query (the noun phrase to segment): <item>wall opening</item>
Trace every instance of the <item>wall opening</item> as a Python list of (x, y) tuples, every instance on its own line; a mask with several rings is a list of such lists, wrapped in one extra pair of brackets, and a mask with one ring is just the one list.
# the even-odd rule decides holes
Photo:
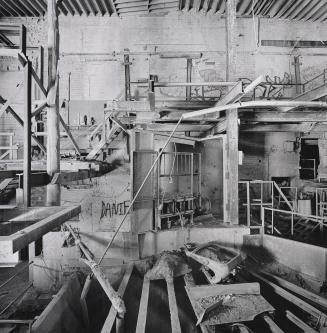
[(319, 158), (318, 139), (313, 139), (309, 138), (311, 139), (301, 139), (300, 163), (300, 179), (308, 180), (309, 179), (315, 179), (317, 176), (317, 170), (319, 163)]

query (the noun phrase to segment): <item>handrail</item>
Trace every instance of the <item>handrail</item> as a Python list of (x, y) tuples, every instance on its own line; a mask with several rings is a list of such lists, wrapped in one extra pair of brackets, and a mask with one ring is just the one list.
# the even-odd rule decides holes
[[(290, 215), (291, 217), (291, 228), (290, 232), (291, 236), (294, 236), (294, 216), (297, 216), (301, 218), (299, 220), (295, 222), (295, 224), (299, 222), (300, 220), (304, 218), (311, 221), (315, 223), (317, 223), (317, 225), (313, 227), (312, 231), (316, 229), (319, 225), (321, 234), (322, 238), (323, 236), (323, 227), (327, 227), (327, 217), (323, 217), (305, 214), (299, 213), (298, 212), (282, 210), (268, 207), (261, 206), (261, 215), (262, 229), (264, 234), (265, 232), (265, 211), (270, 211), (272, 212), (271, 227), (271, 233), (273, 236), (275, 227), (274, 226), (274, 212), (277, 212)], [(275, 230), (279, 233), (277, 229)]]
[(284, 201), (290, 209), (292, 211), (294, 211), (294, 209), (292, 205), (291, 205), (289, 201), (284, 194), (275, 181), (273, 181), (274, 186), (277, 190), (280, 196), (282, 197)]

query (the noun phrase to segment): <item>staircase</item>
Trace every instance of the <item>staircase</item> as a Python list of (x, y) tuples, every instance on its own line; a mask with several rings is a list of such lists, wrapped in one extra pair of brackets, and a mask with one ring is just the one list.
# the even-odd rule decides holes
[(293, 233), (293, 238), (298, 241), (301, 241), (306, 242), (312, 240), (313, 236), (313, 232), (319, 227), (319, 224), (309, 219), (300, 219), (299, 221), (294, 224)]
[(115, 123), (113, 123), (112, 127), (107, 135), (102, 134), (102, 136), (101, 140), (89, 153), (86, 157), (86, 160), (92, 160), (96, 159), (103, 149), (108, 147), (118, 136), (122, 131), (122, 128)]

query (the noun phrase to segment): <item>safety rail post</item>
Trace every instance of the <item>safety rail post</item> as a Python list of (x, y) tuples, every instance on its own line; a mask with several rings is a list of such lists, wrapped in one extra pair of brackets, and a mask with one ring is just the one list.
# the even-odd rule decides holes
[(262, 223), (263, 235), (265, 232), (265, 219), (264, 208), (265, 210), (264, 206), (261, 206), (261, 219)]
[(291, 234), (293, 237), (294, 233), (294, 213), (292, 210), (291, 215)]
[(273, 209), (271, 210), (272, 214), (271, 227), (271, 233), (273, 236), (274, 230), (274, 210)]
[(250, 227), (251, 223), (250, 219), (251, 213), (250, 195), (250, 183), (248, 182), (246, 182), (246, 184), (247, 190), (246, 188), (247, 194), (247, 226)]

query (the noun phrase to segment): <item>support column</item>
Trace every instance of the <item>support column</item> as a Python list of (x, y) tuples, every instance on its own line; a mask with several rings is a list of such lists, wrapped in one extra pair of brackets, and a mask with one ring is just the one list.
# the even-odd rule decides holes
[[(227, 128), (226, 126), (227, 142), (227, 157), (226, 166), (227, 188), (227, 214), (226, 221), (235, 224), (239, 224), (239, 209), (238, 186), (238, 109), (233, 109), (226, 112)], [(236, 73), (236, 0), (227, 0), (226, 15), (226, 81), (235, 79)]]
[[(57, 73), (59, 54), (59, 38), (58, 15), (56, 0), (48, 0), (48, 92), (47, 101), (49, 106), (47, 113), (47, 130), (48, 134), (47, 139), (47, 173), (51, 176), (60, 171), (60, 143), (59, 120), (59, 103), (58, 88), (59, 84), (55, 81), (59, 80)], [(60, 185), (47, 185), (47, 205), (60, 205)]]
[[(192, 73), (192, 60), (191, 58), (187, 58), (187, 77), (186, 81), (189, 82), (191, 82), (192, 78), (191, 79)], [(192, 87), (191, 86), (187, 86), (186, 89), (186, 100), (189, 101), (191, 100), (191, 91)]]
[(23, 179), (23, 201), (25, 207), (30, 207), (31, 203), (31, 183), (30, 179), (31, 173), (31, 120), (32, 98), (32, 80), (31, 71), (32, 67), (31, 63), (28, 59), (24, 68), (24, 108), (25, 106), (24, 115), (24, 156)]

